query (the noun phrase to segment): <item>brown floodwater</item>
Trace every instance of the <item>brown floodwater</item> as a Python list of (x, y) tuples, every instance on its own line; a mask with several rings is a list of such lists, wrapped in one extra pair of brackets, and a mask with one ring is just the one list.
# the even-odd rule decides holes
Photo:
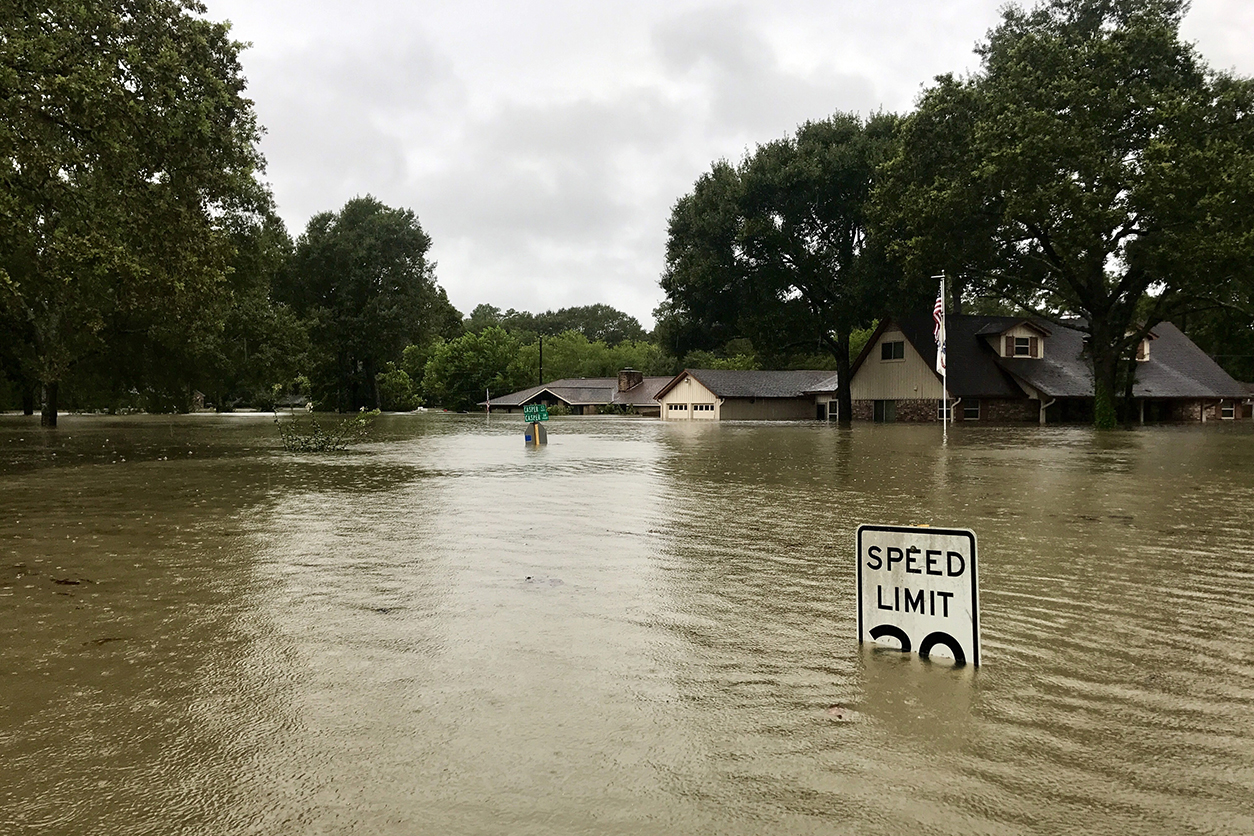
[[(267, 416), (68, 417), (51, 433), (18, 416), (0, 416), (0, 834), (897, 834), (1254, 834), (1254, 425), (1213, 424), (1097, 434), (1086, 428), (955, 427), (942, 447), (939, 428), (802, 423), (690, 425), (624, 418), (554, 419), (546, 448), (524, 448), (520, 418), (423, 414), (381, 418), (373, 442), (348, 455), (285, 455)], [(979, 537), (983, 666), (959, 668), (856, 644), (854, 535), (862, 522), (970, 527)]]

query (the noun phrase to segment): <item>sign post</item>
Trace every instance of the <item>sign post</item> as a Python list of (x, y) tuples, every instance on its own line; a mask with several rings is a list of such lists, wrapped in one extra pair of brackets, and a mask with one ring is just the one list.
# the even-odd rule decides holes
[(857, 531), (858, 642), (895, 638), (903, 652), (916, 651), (922, 658), (943, 647), (958, 665), (980, 663), (976, 537), (970, 530), (870, 525), (861, 525)]
[(541, 422), (549, 420), (547, 406), (543, 404), (527, 404), (523, 406), (524, 418), (527, 423), (525, 434), (525, 444), (538, 446), (547, 443), (547, 434)]

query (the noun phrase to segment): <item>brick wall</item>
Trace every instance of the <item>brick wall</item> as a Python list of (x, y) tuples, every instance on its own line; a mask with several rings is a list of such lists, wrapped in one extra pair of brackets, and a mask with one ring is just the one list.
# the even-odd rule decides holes
[[(1039, 402), (1035, 400), (1005, 399), (985, 399), (980, 402), (980, 423), (1012, 423), (1039, 422)], [(961, 413), (961, 404), (954, 413)]]
[(939, 401), (935, 399), (898, 399), (896, 403), (896, 421), (906, 423), (937, 422), (938, 418)]

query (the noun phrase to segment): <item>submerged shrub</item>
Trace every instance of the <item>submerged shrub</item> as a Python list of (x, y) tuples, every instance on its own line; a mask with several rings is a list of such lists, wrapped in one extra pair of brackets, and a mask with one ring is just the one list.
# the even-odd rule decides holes
[(330, 431), (324, 429), (315, 416), (310, 414), (305, 422), (295, 417), (285, 421), (276, 416), (275, 421), (283, 447), (288, 452), (297, 453), (320, 452), (337, 452), (347, 450), (350, 445), (365, 440), (375, 417), (379, 415), (378, 409), (367, 412), (363, 407), (359, 412), (343, 419)]

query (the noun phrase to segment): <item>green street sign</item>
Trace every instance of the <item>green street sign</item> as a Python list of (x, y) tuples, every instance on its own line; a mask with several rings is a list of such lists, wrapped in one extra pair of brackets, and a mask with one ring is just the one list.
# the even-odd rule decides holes
[(546, 404), (528, 404), (523, 407), (524, 418), (526, 422), (532, 423), (550, 420)]

